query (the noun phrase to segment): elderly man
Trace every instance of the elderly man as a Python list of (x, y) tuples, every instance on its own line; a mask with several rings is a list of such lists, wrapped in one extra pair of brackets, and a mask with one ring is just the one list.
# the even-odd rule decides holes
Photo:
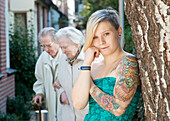
[(72, 88), (78, 76), (79, 72), (79, 68), (82, 64), (84, 59), (84, 55), (82, 47), (83, 47), (85, 39), (84, 36), (81, 31), (78, 30), (72, 27), (66, 27), (61, 29), (56, 33), (56, 35), (57, 41), (63, 53), (64, 53), (59, 63), (58, 70), (59, 68), (58, 77), (58, 82), (57, 80), (54, 84), (54, 87), (58, 88), (58, 107), (57, 113), (58, 121), (81, 121), (83, 120), (85, 115), (88, 111), (88, 105), (85, 109), (81, 110), (78, 110), (74, 108), (72, 103), (71, 96)]
[[(44, 51), (40, 56), (36, 64), (35, 70), (35, 74), (37, 81), (34, 83), (33, 88), (36, 94), (33, 99), (33, 102), (36, 104), (41, 105), (43, 99), (45, 100), (47, 109), (48, 109), (48, 121), (55, 121), (57, 120), (56, 115), (57, 111), (56, 102), (57, 96), (56, 98), (56, 93), (54, 90), (53, 83), (57, 78), (57, 68), (59, 60), (61, 56), (61, 49), (59, 49), (59, 45), (55, 43), (56, 35), (56, 31), (54, 28), (50, 27), (46, 27), (41, 30), (39, 34), (39, 38)], [(39, 99), (39, 103), (38, 101)]]

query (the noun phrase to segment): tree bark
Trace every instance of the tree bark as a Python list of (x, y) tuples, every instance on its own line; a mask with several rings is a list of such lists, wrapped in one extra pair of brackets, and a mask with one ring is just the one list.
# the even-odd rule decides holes
[(146, 121), (166, 121), (170, 120), (170, 0), (125, 0), (124, 3), (125, 13), (129, 22), (131, 26), (133, 39), (137, 52), (138, 61), (140, 70), (140, 76), (142, 87), (142, 92), (144, 103), (145, 117)]

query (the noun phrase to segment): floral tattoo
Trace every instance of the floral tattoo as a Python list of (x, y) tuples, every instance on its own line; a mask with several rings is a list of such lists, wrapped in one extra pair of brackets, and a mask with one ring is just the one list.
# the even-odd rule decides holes
[(94, 87), (93, 89), (93, 93), (92, 91), (91, 95), (102, 108), (106, 110), (111, 111), (114, 109), (118, 109), (119, 108), (119, 104), (117, 104), (113, 98), (113, 96), (109, 96), (111, 95), (106, 94), (103, 92), (99, 93), (98, 97), (97, 95), (96, 95), (98, 90), (100, 89), (96, 87)]
[[(90, 93), (94, 100), (104, 109), (111, 112), (119, 108), (120, 108), (120, 106), (116, 100), (118, 99), (119, 100), (125, 102), (125, 101), (129, 101), (133, 96), (136, 90), (137, 86), (137, 80), (139, 79), (139, 75), (138, 70), (139, 72), (138, 65), (136, 58), (132, 56), (124, 56), (124, 58), (119, 64), (117, 67), (117, 72), (118, 72), (116, 77), (117, 79), (115, 87), (115, 95), (113, 96), (110, 95), (105, 93), (98, 88), (99, 87), (94, 86), (91, 93)], [(124, 106), (124, 110), (126, 110), (128, 105), (125, 108)]]
[(122, 101), (127, 101), (131, 99), (131, 96), (132, 98), (134, 94), (136, 89), (136, 84), (137, 86), (136, 79), (137, 81), (139, 77), (138, 70), (138, 64), (136, 58), (132, 56), (126, 56), (125, 55), (124, 60), (121, 64), (119, 69), (118, 67), (118, 76), (117, 76), (118, 78), (117, 83), (115, 87), (115, 93), (117, 98)]

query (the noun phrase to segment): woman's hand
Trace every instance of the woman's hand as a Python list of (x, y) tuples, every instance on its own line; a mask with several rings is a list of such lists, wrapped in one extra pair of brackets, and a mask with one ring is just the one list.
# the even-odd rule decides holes
[(62, 92), (60, 97), (60, 101), (62, 104), (66, 104), (69, 105), (70, 104), (67, 96), (65, 91), (63, 92)]
[(42, 94), (39, 94), (35, 95), (32, 101), (33, 104), (38, 104), (36, 105), (41, 106), (43, 98), (43, 95)]
[(53, 85), (54, 88), (60, 89), (61, 87), (61, 85), (58, 80), (56, 80)]
[(95, 58), (99, 57), (100, 53), (98, 49), (95, 47), (89, 47), (85, 53), (85, 57), (83, 65), (91, 65), (92, 61), (93, 62)]

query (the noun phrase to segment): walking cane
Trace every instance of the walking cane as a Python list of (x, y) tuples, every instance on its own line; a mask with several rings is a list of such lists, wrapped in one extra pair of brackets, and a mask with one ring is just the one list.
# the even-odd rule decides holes
[[(41, 121), (41, 104), (38, 104), (39, 114), (39, 121)], [(34, 100), (32, 100), (32, 104), (34, 104)], [(37, 100), (37, 103), (39, 103), (39, 100)], [(34, 97), (35, 97), (35, 96), (34, 95)]]
[(38, 105), (39, 111), (39, 121), (41, 121), (41, 105)]

